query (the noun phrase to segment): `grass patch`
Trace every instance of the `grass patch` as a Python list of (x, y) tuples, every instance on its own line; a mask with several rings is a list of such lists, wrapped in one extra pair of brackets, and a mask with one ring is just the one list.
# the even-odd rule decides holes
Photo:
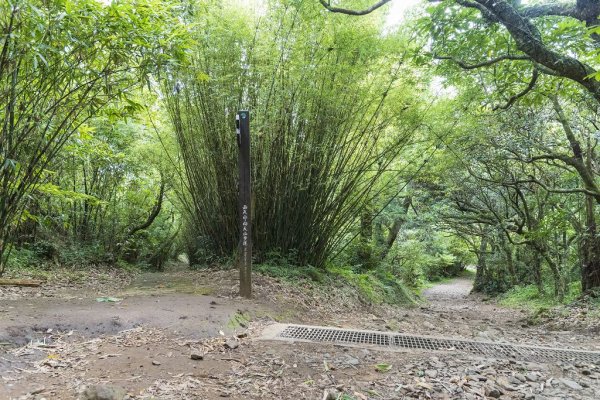
[(416, 296), (403, 282), (390, 273), (375, 270), (365, 273), (355, 273), (351, 268), (333, 267), (329, 267), (327, 270), (329, 277), (332, 281), (332, 284), (336, 282), (339, 284), (341, 282), (356, 288), (362, 298), (367, 302), (377, 304), (385, 303), (390, 304), (411, 305), (416, 304)]
[(282, 279), (294, 284), (299, 284), (307, 281), (311, 281), (323, 287), (332, 286), (349, 286), (358, 292), (361, 298), (367, 303), (380, 304), (384, 303), (393, 304), (411, 305), (416, 303), (416, 295), (397, 278), (390, 273), (375, 270), (365, 273), (357, 273), (351, 267), (329, 266), (324, 269), (319, 269), (309, 266), (299, 266), (291, 265), (284, 260), (274, 261), (253, 265), (253, 270), (268, 276)]
[(296, 282), (300, 279), (308, 279), (317, 282), (324, 282), (326, 277), (323, 271), (317, 269), (311, 266), (296, 266), (284, 263), (279, 264), (271, 262), (267, 262), (265, 263), (253, 265), (253, 270), (268, 276), (279, 278), (292, 282)]
[(507, 292), (500, 296), (499, 303), (504, 306), (516, 308), (523, 308), (537, 313), (554, 307), (571, 303), (575, 301), (581, 294), (580, 286), (579, 282), (573, 282), (568, 285), (564, 299), (561, 301), (554, 295), (552, 286), (544, 286), (544, 292), (540, 293), (535, 285), (519, 286), (515, 286)]

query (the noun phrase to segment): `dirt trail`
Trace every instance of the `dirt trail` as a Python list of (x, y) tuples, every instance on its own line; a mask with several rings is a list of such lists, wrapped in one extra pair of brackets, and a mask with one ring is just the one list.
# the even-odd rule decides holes
[[(86, 387), (102, 385), (125, 390), (131, 399), (306, 399), (343, 398), (348, 400), (413, 398), (454, 399), (593, 399), (600, 390), (600, 368), (594, 365), (557, 363), (549, 364), (487, 358), (454, 352), (432, 352), (413, 350), (391, 353), (371, 348), (350, 348), (325, 344), (266, 342), (258, 339), (263, 328), (274, 319), (279, 321), (493, 341), (539, 344), (561, 347), (600, 348), (595, 332), (552, 331), (527, 324), (527, 313), (501, 307), (480, 297), (469, 294), (472, 283), (468, 278), (459, 278), (426, 289), (423, 306), (408, 308), (364, 305), (354, 293), (342, 288), (315, 288), (308, 281), (294, 285), (257, 275), (255, 282), (256, 296), (252, 301), (235, 298), (236, 271), (172, 271), (165, 274), (143, 274), (128, 287), (114, 292), (125, 299), (117, 304), (95, 302), (95, 295), (4, 301), (0, 304), (0, 329), (14, 333), (4, 337), (34, 339), (29, 345), (0, 354), (0, 399), (93, 399), (79, 394)], [(22, 335), (28, 328), (36, 334), (30, 337)], [(202, 358), (193, 360), (192, 353)]]
[(473, 280), (468, 277), (458, 277), (446, 282), (438, 284), (423, 291), (423, 295), (429, 302), (461, 299), (465, 299), (470, 293), (473, 287)]

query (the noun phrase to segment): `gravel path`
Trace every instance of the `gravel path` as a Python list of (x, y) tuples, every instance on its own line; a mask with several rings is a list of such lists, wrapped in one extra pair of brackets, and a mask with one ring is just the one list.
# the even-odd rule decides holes
[(471, 291), (473, 286), (473, 279), (466, 277), (460, 277), (434, 286), (423, 291), (423, 296), (430, 301), (435, 301), (445, 299), (463, 299), (467, 297)]

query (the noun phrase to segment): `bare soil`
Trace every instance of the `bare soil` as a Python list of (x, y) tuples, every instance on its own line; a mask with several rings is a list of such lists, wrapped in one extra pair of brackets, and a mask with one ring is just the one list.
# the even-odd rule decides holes
[[(114, 390), (124, 389), (129, 399), (390, 399), (413, 398), (460, 399), (595, 399), (600, 390), (600, 367), (593, 365), (546, 364), (476, 357), (468, 354), (408, 350), (398, 353), (320, 344), (258, 341), (263, 328), (274, 321), (421, 334), (599, 350), (598, 321), (586, 313), (576, 321), (558, 325), (554, 319), (541, 325), (531, 325), (527, 312), (501, 307), (479, 296), (470, 295), (471, 281), (465, 277), (427, 289), (424, 303), (413, 308), (368, 305), (351, 289), (342, 285), (323, 287), (306, 280), (293, 284), (258, 275), (255, 279), (255, 298), (247, 301), (236, 297), (236, 271), (188, 271), (180, 268), (163, 273), (148, 273), (121, 280), (122, 286), (93, 288), (74, 286), (56, 291), (51, 283), (41, 288), (0, 291), (0, 399), (92, 399), (83, 390), (105, 385)], [(97, 302), (99, 296), (111, 296), (122, 300), (115, 302)]]

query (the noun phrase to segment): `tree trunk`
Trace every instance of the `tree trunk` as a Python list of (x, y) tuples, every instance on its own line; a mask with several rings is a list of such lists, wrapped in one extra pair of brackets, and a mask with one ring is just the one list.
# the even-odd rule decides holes
[(477, 254), (478, 261), (475, 278), (474, 282), (473, 291), (478, 292), (482, 292), (486, 281), (485, 277), (487, 273), (486, 258), (486, 254), (488, 245), (488, 241), (486, 237), (482, 237), (478, 253)]
[(600, 239), (598, 235), (594, 209), (595, 203), (593, 196), (586, 196), (585, 210), (586, 212), (586, 231), (584, 240), (582, 244), (582, 256), (581, 277), (582, 291), (585, 292), (594, 289), (600, 288)]
[(553, 277), (554, 283), (554, 294), (560, 302), (564, 299), (565, 291), (565, 284), (564, 279), (560, 270), (560, 267), (545, 251), (543, 255), (550, 268)]
[(372, 254), (372, 248), (371, 244), (373, 232), (373, 213), (370, 205), (366, 205), (363, 210), (360, 216), (360, 241), (357, 255), (359, 260), (362, 265), (362, 269), (369, 270), (373, 268), (374, 266)]
[(502, 246), (506, 256), (507, 267), (509, 274), (509, 278), (511, 286), (514, 286), (518, 284), (518, 279), (514, 263), (513, 255), (513, 251), (511, 247), (506, 243), (502, 243), (504, 244)]
[(533, 275), (534, 281), (539, 293), (542, 294), (545, 292), (544, 289), (542, 277), (542, 261), (540, 256), (536, 250), (532, 249), (532, 254), (533, 252), (532, 259)]
[(409, 209), (412, 202), (412, 196), (408, 196), (404, 198), (402, 207), (403, 213), (396, 218), (392, 226), (389, 230), (389, 232), (384, 244), (385, 246), (380, 256), (381, 260), (385, 259), (396, 240), (399, 232), (406, 219), (407, 214)]

